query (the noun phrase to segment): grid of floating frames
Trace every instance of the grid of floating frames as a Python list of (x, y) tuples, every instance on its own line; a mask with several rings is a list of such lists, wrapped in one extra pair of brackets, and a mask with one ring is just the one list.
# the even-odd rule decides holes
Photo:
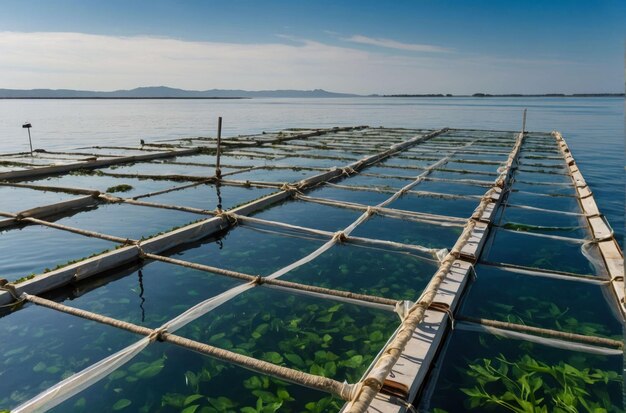
[[(40, 383), (0, 383), (0, 408), (16, 412), (81, 410), (97, 390), (112, 405), (99, 408), (124, 411), (134, 401), (121, 396), (111, 400), (108, 384), (127, 374), (117, 374), (143, 352), (165, 345), (202, 354), (218, 362), (214, 376), (233, 364), (248, 370), (240, 406), (228, 399), (200, 394), (200, 375), (185, 373), (185, 386), (196, 389), (180, 399), (165, 393), (156, 403), (164, 411), (204, 412), (221, 411), (297, 411), (392, 412), (464, 408), (445, 394), (446, 371), (451, 371), (464, 341), (514, 340), (548, 347), (554, 352), (579, 352), (623, 363), (624, 289), (623, 254), (560, 133), (549, 133), (452, 129), (428, 130), (360, 126), (324, 129), (294, 129), (221, 139), (220, 179), (216, 175), (216, 138), (204, 137), (144, 143), (137, 147), (97, 146), (58, 152), (0, 154), (0, 250), (5, 256), (0, 267), (0, 333), (12, 332), (0, 349), (8, 375), (18, 354), (9, 349), (11, 338), (52, 313), (66, 314), (67, 324), (83, 318), (126, 333), (82, 367), (59, 372), (40, 363), (26, 368), (48, 374)], [(318, 327), (345, 311), (348, 322), (311, 340), (316, 360), (283, 348), (257, 348), (234, 344), (228, 333), (192, 328), (195, 322), (242, 298), (251, 301), (256, 293), (263, 307), (286, 303), (296, 311), (306, 307), (317, 321), (293, 321)], [(153, 265), (193, 271), (196, 289), (210, 276), (203, 291), (179, 291), (186, 281), (152, 286), (166, 296), (186, 295), (174, 309), (145, 311), (144, 286), (150, 282), (141, 269)], [(107, 286), (137, 272), (141, 316), (120, 313), (107, 297)], [(161, 374), (167, 363), (164, 358), (139, 363), (125, 385)], [(279, 329), (282, 321), (250, 320), (252, 342)], [(605, 403), (624, 403), (622, 394), (612, 387), (623, 378), (606, 380)], [(490, 402), (475, 389), (462, 389), (473, 408)], [(559, 314), (558, 303), (565, 303), (578, 318), (569, 322)], [(230, 241), (243, 243), (242, 251), (227, 255)], [(516, 312), (522, 300), (528, 307), (526, 313)], [(376, 327), (360, 327), (370, 316)], [(230, 313), (245, 321), (248, 313)], [(541, 307), (541, 296), (553, 306)], [(536, 316), (553, 310), (552, 318)], [(79, 298), (99, 293), (95, 300)], [(529, 288), (535, 301), (524, 295)], [(41, 269), (40, 256), (48, 260)]]

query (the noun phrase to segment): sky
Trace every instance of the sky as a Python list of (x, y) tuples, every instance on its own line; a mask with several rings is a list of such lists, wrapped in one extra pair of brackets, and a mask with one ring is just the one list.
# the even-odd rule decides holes
[(322, 0), (259, 1), (65, 0), (0, 0), (0, 88), (23, 89), (43, 88), (105, 91), (159, 85), (193, 90), (220, 89), (270, 90), (277, 89), (317, 89), (360, 94), (437, 93), (467, 94), (476, 93), (578, 93), (623, 92), (626, 27), (626, 0), (480, 1), (414, 0), (410, 1)]

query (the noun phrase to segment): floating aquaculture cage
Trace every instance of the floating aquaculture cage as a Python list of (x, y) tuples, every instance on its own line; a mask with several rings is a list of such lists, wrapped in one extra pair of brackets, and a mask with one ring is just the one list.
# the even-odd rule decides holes
[(16, 412), (272, 412), (537, 411), (624, 411), (623, 383), (624, 273), (622, 252), (560, 133), (547, 133), (450, 129), (433, 130), (359, 127), (288, 130), (222, 139), (218, 155), (216, 139), (203, 137), (146, 143), (136, 147), (91, 147), (62, 152), (38, 151), (0, 155), (0, 306), (0, 408)]

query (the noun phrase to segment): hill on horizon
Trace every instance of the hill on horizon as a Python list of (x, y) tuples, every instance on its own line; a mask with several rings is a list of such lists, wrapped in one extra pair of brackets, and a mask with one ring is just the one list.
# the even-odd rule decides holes
[(28, 90), (18, 89), (0, 89), (0, 98), (242, 98), (265, 97), (315, 97), (319, 98), (328, 97), (353, 97), (359, 95), (330, 92), (322, 89), (306, 90), (264, 90), (258, 91), (214, 89), (200, 91), (179, 89), (163, 86), (154, 86), (152, 87), (140, 87), (129, 90), (119, 90), (106, 92), (64, 89), (32, 89)]

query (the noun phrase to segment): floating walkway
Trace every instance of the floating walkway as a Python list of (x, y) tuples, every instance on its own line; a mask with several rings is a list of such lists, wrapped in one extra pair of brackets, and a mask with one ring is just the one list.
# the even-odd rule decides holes
[(525, 411), (623, 411), (624, 268), (622, 252), (560, 132), (546, 133), (449, 129), (431, 130), (358, 127), (322, 129), (294, 129), (221, 139), (218, 160), (216, 138), (203, 137), (146, 143), (136, 147), (91, 147), (62, 152), (0, 154), (0, 315), (0, 411), (121, 412), (398, 412)]

